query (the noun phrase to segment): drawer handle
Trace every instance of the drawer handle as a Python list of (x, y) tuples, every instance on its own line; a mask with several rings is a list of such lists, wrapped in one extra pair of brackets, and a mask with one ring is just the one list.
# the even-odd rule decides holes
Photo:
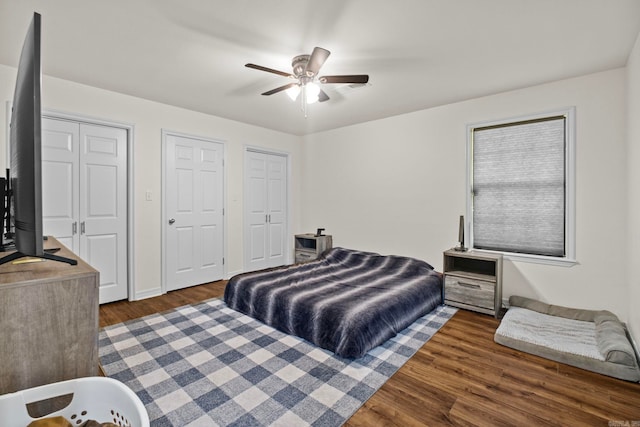
[(458, 284), (463, 287), (474, 289), (481, 289), (481, 286), (478, 284), (469, 283), (465, 282), (460, 282), (459, 280)]

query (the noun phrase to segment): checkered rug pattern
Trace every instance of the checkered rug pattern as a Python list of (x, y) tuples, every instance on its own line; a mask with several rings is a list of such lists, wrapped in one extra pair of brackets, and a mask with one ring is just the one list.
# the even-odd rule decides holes
[(456, 308), (441, 306), (417, 321), (395, 337), (356, 360), (342, 359), (299, 338), (285, 334), (231, 309), (220, 298), (107, 327), (101, 330), (99, 340), (101, 364), (106, 374), (124, 383), (136, 393), (145, 405), (153, 426), (340, 426), (456, 312)]

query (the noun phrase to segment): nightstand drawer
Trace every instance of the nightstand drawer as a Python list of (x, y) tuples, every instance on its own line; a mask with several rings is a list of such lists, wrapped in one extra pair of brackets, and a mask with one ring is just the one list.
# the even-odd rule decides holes
[(471, 305), (487, 309), (494, 310), (495, 304), (495, 282), (491, 282), (469, 278), (449, 275), (445, 274), (444, 283), (444, 293), (445, 301), (457, 302)]
[(316, 254), (312, 252), (296, 251), (295, 254), (295, 262), (298, 263), (305, 262), (316, 259), (317, 255)]

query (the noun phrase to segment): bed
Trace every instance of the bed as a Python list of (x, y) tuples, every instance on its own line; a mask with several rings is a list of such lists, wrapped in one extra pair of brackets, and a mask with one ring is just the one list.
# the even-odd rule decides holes
[(333, 248), (316, 260), (305, 263), (237, 275), (231, 278), (225, 289), (224, 300), (229, 307), (248, 315), (286, 333), (303, 338), (342, 357), (353, 359), (362, 357), (370, 350), (388, 340), (442, 303), (442, 276), (426, 262), (409, 257), (389, 256), (343, 248)]

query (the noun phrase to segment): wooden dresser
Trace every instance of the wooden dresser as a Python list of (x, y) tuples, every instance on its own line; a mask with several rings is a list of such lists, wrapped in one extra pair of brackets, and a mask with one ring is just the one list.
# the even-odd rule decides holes
[(9, 263), (0, 266), (0, 394), (7, 393), (59, 381), (98, 374), (98, 325), (99, 303), (99, 273), (52, 237), (45, 241), (45, 248), (61, 247), (57, 255), (75, 259), (79, 262), (75, 266), (50, 260), (27, 263)]

